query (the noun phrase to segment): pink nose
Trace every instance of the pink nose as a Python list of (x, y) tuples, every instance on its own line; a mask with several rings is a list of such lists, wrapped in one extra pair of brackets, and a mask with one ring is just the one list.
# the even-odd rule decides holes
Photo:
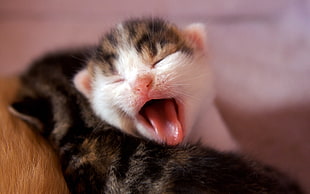
[(141, 94), (147, 94), (151, 87), (153, 80), (152, 76), (148, 75), (142, 75), (144, 76), (140, 76), (137, 78), (132, 86), (134, 91)]

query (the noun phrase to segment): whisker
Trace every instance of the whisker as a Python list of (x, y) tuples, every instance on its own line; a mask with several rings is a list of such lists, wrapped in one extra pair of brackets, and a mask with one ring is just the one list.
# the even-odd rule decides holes
[(182, 92), (179, 92), (179, 94), (175, 93), (180, 96), (184, 96), (194, 101), (199, 101), (199, 97), (198, 99), (195, 95)]
[(173, 83), (173, 86), (191, 86), (193, 84), (180, 83)]
[(173, 84), (177, 84), (181, 85), (183, 84), (187, 84), (191, 82), (195, 82), (200, 80), (202, 78), (207, 76), (205, 75), (199, 75), (201, 76), (196, 76), (184, 78), (175, 76), (169, 76), (167, 79), (168, 82), (172, 82)]

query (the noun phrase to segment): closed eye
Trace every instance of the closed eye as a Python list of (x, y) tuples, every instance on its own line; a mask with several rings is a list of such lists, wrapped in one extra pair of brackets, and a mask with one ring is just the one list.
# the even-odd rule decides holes
[(152, 68), (155, 68), (155, 66), (170, 56), (176, 53), (175, 51), (174, 53), (170, 53), (166, 55), (162, 55), (164, 56), (158, 60), (154, 63), (152, 64)]
[(118, 78), (116, 79), (111, 82), (112, 84), (116, 83), (120, 83), (124, 81), (126, 79), (122, 78)]
[(159, 60), (152, 64), (152, 68), (153, 68), (165, 58), (163, 58)]

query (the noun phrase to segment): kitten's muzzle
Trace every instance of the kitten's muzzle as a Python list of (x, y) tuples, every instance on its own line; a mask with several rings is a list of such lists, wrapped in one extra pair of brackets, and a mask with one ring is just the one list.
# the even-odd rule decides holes
[(154, 79), (152, 75), (147, 74), (145, 75), (140, 76), (131, 84), (130, 85), (135, 93), (147, 97), (149, 92), (152, 87), (153, 79)]

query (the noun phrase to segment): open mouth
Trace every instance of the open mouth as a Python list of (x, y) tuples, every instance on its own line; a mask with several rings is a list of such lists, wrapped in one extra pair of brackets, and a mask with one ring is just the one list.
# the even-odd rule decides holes
[(166, 143), (169, 145), (174, 145), (178, 144), (183, 140), (184, 136), (182, 125), (180, 120), (179, 107), (175, 100), (176, 99), (154, 99), (147, 102), (141, 109), (139, 113), (144, 119), (143, 123), (149, 128), (153, 130), (153, 134), (155, 135), (154, 139), (159, 139), (159, 141)]

